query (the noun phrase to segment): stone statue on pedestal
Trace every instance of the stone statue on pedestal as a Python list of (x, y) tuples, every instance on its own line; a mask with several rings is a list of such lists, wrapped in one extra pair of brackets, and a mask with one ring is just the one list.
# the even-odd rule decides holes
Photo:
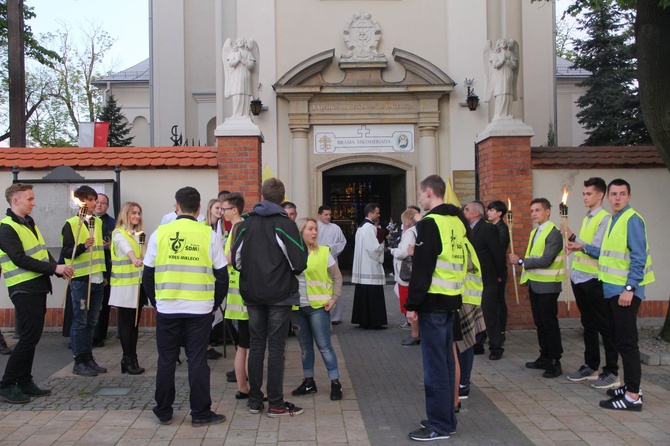
[(492, 121), (503, 119), (513, 119), (512, 108), (513, 101), (518, 100), (517, 85), (519, 66), (519, 44), (513, 39), (502, 38), (497, 41), (494, 50), (490, 41), (487, 42), (487, 47), (485, 51), (485, 63), (488, 73), (488, 82), (486, 94), (486, 98), (489, 102), (493, 95), (494, 101), (494, 111)]
[(250, 103), (251, 99), (258, 95), (258, 77), (259, 51), (257, 43), (254, 40), (242, 37), (237, 37), (233, 43), (230, 38), (226, 39), (222, 52), (222, 57), (225, 83), (224, 88), (224, 98), (233, 98), (233, 110), (231, 118), (250, 117)]

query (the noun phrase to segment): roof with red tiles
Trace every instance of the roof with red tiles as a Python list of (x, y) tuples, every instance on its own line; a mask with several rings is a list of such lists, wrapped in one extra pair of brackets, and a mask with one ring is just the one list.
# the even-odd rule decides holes
[(0, 170), (11, 170), (15, 165), (21, 170), (47, 170), (62, 166), (67, 166), (81, 170), (106, 170), (119, 165), (125, 170), (138, 169), (166, 169), (175, 167), (193, 169), (208, 169), (217, 167), (217, 147), (203, 146), (169, 146), (167, 147), (111, 147), (81, 148), (77, 147), (55, 148), (0, 148)]
[(619, 146), (599, 147), (582, 146), (578, 147), (532, 147), (532, 167), (538, 169), (576, 169), (599, 168), (661, 168), (665, 166), (655, 146)]

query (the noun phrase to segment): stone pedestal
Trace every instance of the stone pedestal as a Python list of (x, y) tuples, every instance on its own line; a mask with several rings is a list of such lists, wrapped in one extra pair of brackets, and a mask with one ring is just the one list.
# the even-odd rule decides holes
[(260, 201), (260, 193), (262, 178), (262, 150), (263, 136), (259, 128), (248, 118), (228, 118), (224, 123), (218, 126), (215, 130), (218, 152), (218, 180), (219, 190), (228, 190), (232, 192), (241, 192), (244, 196), (246, 205), (245, 212), (251, 210), (254, 204)]
[[(524, 256), (530, 232), (533, 226), (529, 211), (530, 202), (532, 198), (532, 179), (530, 139), (533, 134), (533, 130), (518, 119), (493, 121), (477, 138), (479, 164), (478, 162), (480, 193), (480, 200), (486, 204), (494, 200), (506, 201), (510, 199), (514, 218), (512, 247), (517, 255)], [(527, 295), (528, 291), (526, 286), (519, 286), (519, 305), (516, 304), (513, 280), (512, 268), (510, 264), (507, 284), (506, 297), (509, 312), (507, 329), (519, 328), (528, 329), (535, 328)], [(520, 278), (521, 268), (517, 267), (517, 282)]]

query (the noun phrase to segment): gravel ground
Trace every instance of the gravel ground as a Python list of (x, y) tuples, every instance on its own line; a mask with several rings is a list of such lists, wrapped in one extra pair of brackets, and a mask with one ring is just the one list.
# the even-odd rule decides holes
[(660, 328), (655, 328), (651, 329), (639, 329), (639, 345), (640, 349), (659, 354), (670, 354), (670, 343), (666, 342), (662, 340), (657, 340), (656, 338), (660, 332)]

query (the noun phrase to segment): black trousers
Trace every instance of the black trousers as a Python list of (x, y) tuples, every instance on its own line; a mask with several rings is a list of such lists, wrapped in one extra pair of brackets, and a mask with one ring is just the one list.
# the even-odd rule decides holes
[(109, 317), (111, 309), (109, 305), (109, 300), (111, 292), (111, 286), (108, 284), (104, 286), (104, 291), (102, 305), (98, 320), (94, 334), (94, 342), (104, 341), (107, 337), (109, 322)]
[(172, 404), (174, 403), (176, 391), (175, 386), (175, 372), (181, 344), (184, 342), (187, 357), (191, 415), (193, 419), (203, 419), (210, 415), (211, 407), (210, 384), (210, 371), (207, 361), (207, 347), (209, 340), (213, 318), (212, 314), (196, 315), (189, 317), (170, 317), (157, 312), (156, 317), (156, 336), (158, 355), (155, 398), (156, 406), (152, 409), (156, 416), (162, 420), (171, 418), (173, 414)]
[(618, 355), (615, 345), (613, 328), (608, 317), (608, 306), (603, 294), (602, 283), (595, 278), (579, 284), (572, 283), (572, 288), (581, 316), (581, 323), (583, 327), (584, 353), (584, 361), (591, 369), (597, 371), (600, 365), (600, 354), (599, 335), (602, 336), (605, 353), (605, 365), (602, 370), (617, 375), (618, 373)]
[(619, 306), (619, 296), (615, 296), (607, 300), (609, 310), (608, 314), (611, 322), (614, 328), (614, 332), (616, 347), (621, 356), (624, 375), (624, 383), (629, 391), (633, 393), (639, 393), (639, 389), (641, 380), (641, 365), (638, 341), (637, 316), (638, 310), (642, 300), (634, 296), (630, 306)]
[(505, 297), (506, 291), (507, 276), (506, 273), (501, 282), (498, 283), (498, 304), (499, 308), (498, 312), (499, 316), (500, 329), (501, 333), (506, 332), (506, 328), (508, 316), (508, 310)]
[(43, 331), (46, 311), (46, 293), (32, 293), (28, 294), (18, 294), (11, 298), (15, 308), (17, 331), (20, 337), (7, 362), (4, 375), (0, 387), (4, 388), (18, 384), (28, 384), (34, 379), (31, 373), (36, 349)]
[(130, 308), (117, 307), (117, 324), (120, 341), (124, 357), (136, 358), (137, 354), (137, 346), (139, 330), (139, 322), (141, 318), (142, 308), (141, 303), (137, 313), (137, 321), (135, 317), (136, 313), (136, 309)]
[(530, 300), (532, 313), (537, 330), (538, 343), (539, 343), (541, 356), (553, 360), (560, 360), (563, 352), (560, 329), (558, 319), (558, 307), (557, 302), (560, 293), (544, 293), (540, 294), (536, 293), (529, 287)]
[(498, 299), (498, 289), (497, 284), (492, 284), (490, 285), (484, 285), (481, 306), (486, 326), (486, 333), (488, 336), (490, 353), (494, 353), (503, 352), (504, 350), (501, 345), (501, 333), (499, 312), (500, 310)]

